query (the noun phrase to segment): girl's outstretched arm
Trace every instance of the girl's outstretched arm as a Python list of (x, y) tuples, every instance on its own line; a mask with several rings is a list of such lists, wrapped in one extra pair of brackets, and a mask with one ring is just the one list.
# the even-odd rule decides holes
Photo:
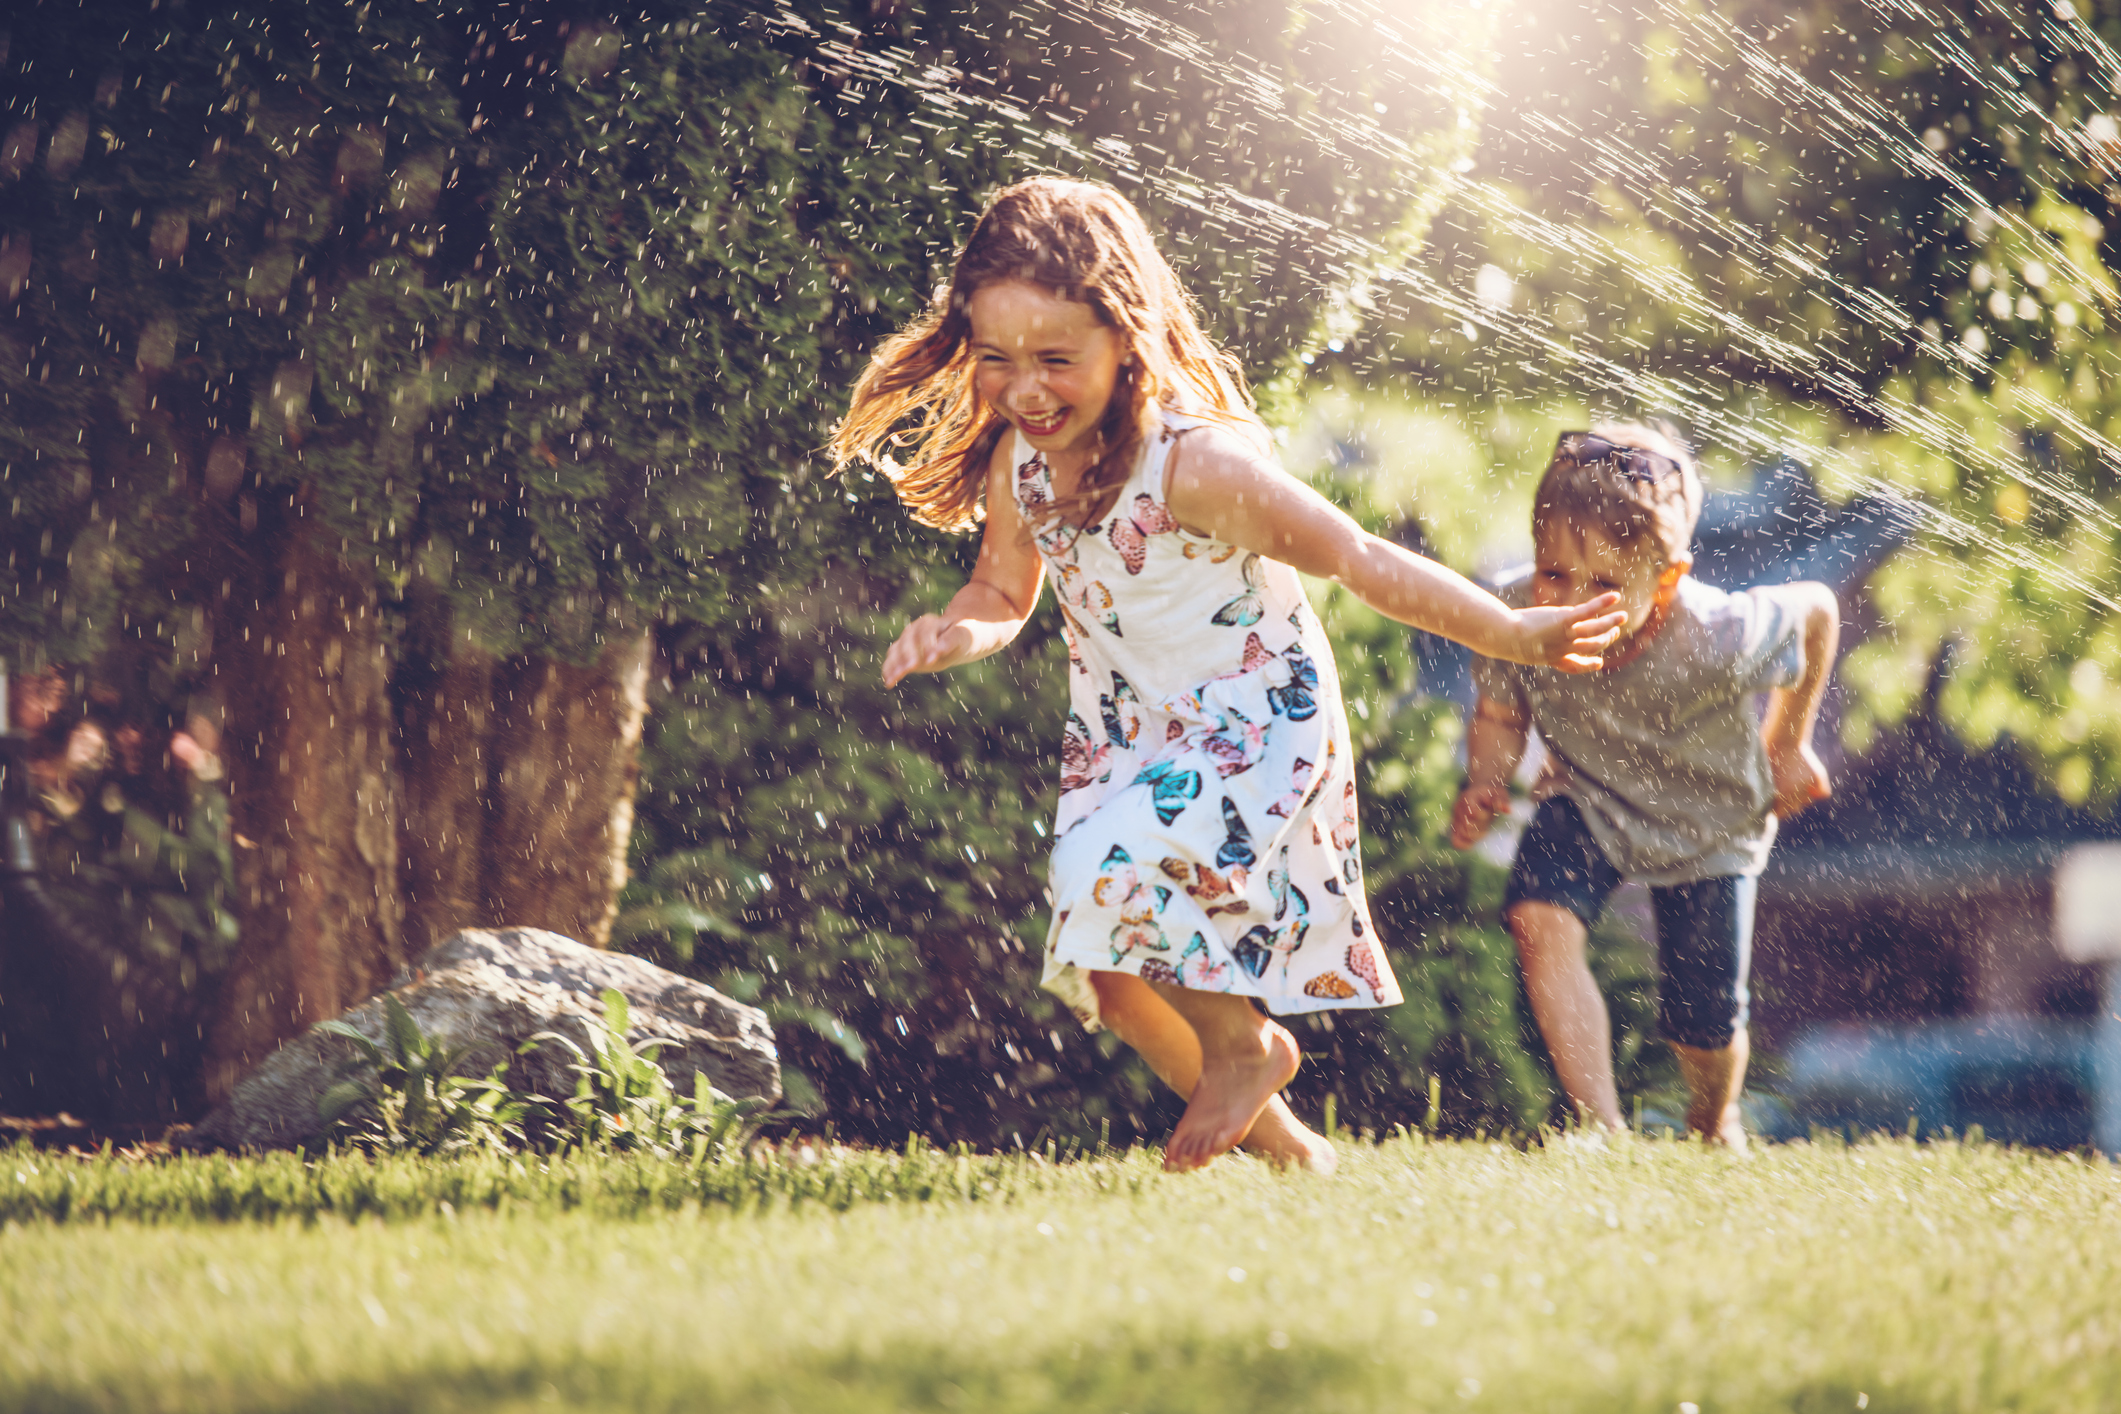
[(993, 453), (988, 472), (987, 511), (980, 553), (970, 580), (954, 596), (942, 614), (926, 614), (910, 622), (887, 652), (882, 670), (885, 686), (894, 687), (911, 673), (937, 672), (988, 656), (1014, 640), (1035, 605), (1042, 581), (1042, 566), (1015, 505), (1008, 461), (1011, 438), (1004, 437)]
[(1174, 451), (1167, 493), (1168, 508), (1183, 527), (1290, 565), (1307, 574), (1341, 583), (1381, 614), (1466, 644), (1488, 657), (1583, 673), (1602, 667), (1602, 653), (1625, 620), (1615, 593), (1569, 607), (1514, 609), (1449, 568), (1368, 533), (1316, 491), (1293, 478), (1232, 431), (1207, 426), (1188, 434)]

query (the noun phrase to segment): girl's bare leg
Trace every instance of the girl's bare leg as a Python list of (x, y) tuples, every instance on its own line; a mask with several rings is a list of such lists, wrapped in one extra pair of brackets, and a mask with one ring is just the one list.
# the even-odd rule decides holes
[(1609, 1013), (1587, 962), (1587, 929), (1566, 907), (1528, 900), (1512, 907), (1507, 920), (1517, 944), (1533, 1011), (1567, 1096), (1582, 1111), (1614, 1133), (1624, 1129), (1612, 1066)]
[[(1158, 1077), (1180, 1096), (1190, 1099), (1199, 1081), (1202, 1065), (1201, 1044), (1191, 1025), (1149, 984), (1130, 974), (1098, 971), (1090, 976), (1098, 996), (1101, 1022), (1141, 1055)], [(1268, 1103), (1241, 1143), (1247, 1151), (1280, 1163), (1296, 1164), (1313, 1173), (1329, 1174), (1337, 1164), (1337, 1154), (1330, 1142), (1300, 1122), (1278, 1093)]]
[(1154, 990), (1180, 1014), (1199, 1039), (1202, 1061), (1199, 1080), (1165, 1150), (1166, 1171), (1198, 1169), (1239, 1143), (1250, 1132), (1261, 1113), (1295, 1074), (1301, 1059), (1300, 1048), (1288, 1032), (1257, 1009), (1248, 997), (1152, 983)]

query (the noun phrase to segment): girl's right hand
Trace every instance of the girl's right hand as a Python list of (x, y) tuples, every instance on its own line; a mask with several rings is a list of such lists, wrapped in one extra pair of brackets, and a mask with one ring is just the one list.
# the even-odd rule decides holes
[(1579, 674), (1599, 671), (1603, 667), (1605, 651), (1611, 647), (1628, 618), (1617, 593), (1606, 593), (1582, 604), (1547, 608), (1527, 608), (1514, 611), (1526, 654), (1519, 661)]
[(936, 614), (926, 614), (910, 622), (887, 651), (883, 667), (883, 680), (886, 687), (895, 687), (909, 674), (942, 671), (962, 661), (969, 648), (969, 634), (961, 624)]

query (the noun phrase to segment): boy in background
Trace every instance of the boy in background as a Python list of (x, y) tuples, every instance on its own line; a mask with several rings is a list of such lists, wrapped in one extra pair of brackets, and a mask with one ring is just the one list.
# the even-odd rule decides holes
[[(1534, 500), (1535, 572), (1501, 594), (1512, 606), (1566, 604), (1617, 590), (1628, 616), (1600, 671), (1581, 675), (1476, 658), (1477, 701), (1469, 726), (1467, 780), (1453, 811), (1452, 843), (1469, 849), (1510, 806), (1509, 786), (1535, 725), (1551, 759), (1505, 892), (1505, 915), (1520, 954), (1532, 1007), (1566, 1093), (1579, 1110), (1615, 1132), (1624, 1127), (1613, 1076), (1609, 1015), (1586, 961), (1587, 931), (1623, 879), (1650, 886), (1658, 929), (1660, 1029), (1675, 1051), (1689, 1094), (1688, 1127), (1708, 1141), (1745, 1147), (1738, 1104), (1748, 1060), (1748, 976), (1756, 889), (1778, 822), (1830, 793), (1826, 774), (1810, 739), (1838, 643), (1839, 605), (1830, 587), (1810, 582), (1727, 593), (1691, 577), (1690, 546), (1704, 495), (1693, 459), (1669, 427), (1616, 424), (1563, 435)], [(1769, 693), (1765, 719), (1756, 719), (1753, 700)]]

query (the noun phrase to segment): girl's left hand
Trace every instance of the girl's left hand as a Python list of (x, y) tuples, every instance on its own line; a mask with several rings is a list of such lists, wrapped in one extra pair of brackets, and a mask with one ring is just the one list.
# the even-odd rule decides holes
[(1546, 608), (1526, 608), (1515, 611), (1527, 654), (1521, 661), (1555, 667), (1561, 671), (1582, 674), (1601, 670), (1606, 649), (1610, 648), (1628, 618), (1625, 610), (1617, 607), (1621, 596), (1609, 592), (1583, 604)]
[(968, 649), (969, 634), (961, 624), (936, 614), (926, 614), (910, 622), (888, 650), (883, 664), (883, 680), (886, 688), (895, 687), (909, 674), (942, 671), (962, 661)]

